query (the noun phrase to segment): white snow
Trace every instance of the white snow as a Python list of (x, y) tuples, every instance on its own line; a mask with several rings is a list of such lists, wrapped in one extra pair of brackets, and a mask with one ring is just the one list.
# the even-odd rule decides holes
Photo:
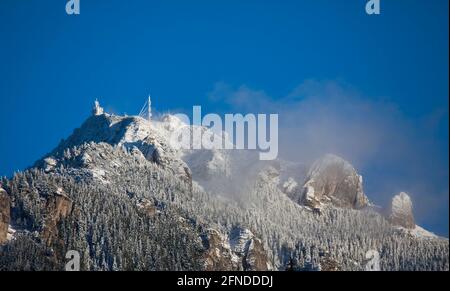
[(440, 237), (437, 235), (423, 228), (418, 225), (416, 225), (415, 228), (411, 229), (406, 228), (401, 226), (395, 226), (394, 228), (400, 231), (408, 234), (416, 238), (423, 239), (435, 239)]
[(298, 183), (291, 177), (289, 177), (288, 180), (283, 183), (283, 187), (284, 191), (288, 193), (292, 193), (295, 189), (296, 187), (297, 189)]
[(102, 169), (98, 168), (95, 168), (90, 170), (91, 173), (93, 178), (97, 179), (103, 183), (106, 184), (110, 183), (109, 182), (107, 179), (106, 171)]
[(10, 224), (8, 227), (7, 238), (8, 242), (9, 241), (13, 240), (15, 235), (16, 231)]
[(241, 229), (238, 231), (236, 231), (230, 235), (230, 245), (232, 250), (237, 253), (241, 253), (242, 254), (246, 252), (246, 248), (248, 247), (248, 243), (254, 236), (252, 232), (250, 230), (246, 229)]
[(423, 228), (417, 225), (416, 226), (414, 229), (408, 231), (414, 236), (420, 238), (435, 238), (439, 237), (435, 234), (426, 230)]

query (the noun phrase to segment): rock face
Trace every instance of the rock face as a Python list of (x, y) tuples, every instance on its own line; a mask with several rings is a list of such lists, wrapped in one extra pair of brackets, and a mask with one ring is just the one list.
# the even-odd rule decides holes
[(202, 238), (203, 244), (206, 250), (204, 254), (204, 267), (206, 271), (225, 271), (265, 271), (269, 270), (268, 258), (261, 241), (253, 235), (253, 233), (247, 229), (239, 228), (234, 228), (229, 235), (220, 233), (220, 232), (214, 229), (209, 229)]
[(308, 172), (303, 189), (303, 194), (301, 203), (312, 208), (319, 208), (324, 204), (330, 203), (335, 206), (344, 208), (359, 209), (363, 208), (368, 205), (368, 199), (363, 191), (362, 178), (350, 163), (334, 155), (329, 154), (314, 163)]
[(164, 208), (164, 204), (163, 204), (156, 200), (155, 199), (151, 200), (143, 198), (140, 198), (136, 203), (136, 205), (138, 209), (141, 213), (146, 215), (149, 217), (153, 218), (159, 214)]
[(270, 269), (268, 262), (267, 254), (260, 239), (256, 238), (252, 238), (249, 242), (245, 258), (244, 265), (244, 269), (247, 271), (266, 271)]
[(204, 262), (204, 267), (206, 271), (228, 270), (229, 271), (234, 270), (238, 270), (239, 261), (235, 254), (231, 250), (229, 243), (227, 241), (227, 237), (222, 234), (218, 231), (213, 229), (209, 229), (202, 239), (204, 247), (207, 248), (203, 256)]
[(329, 272), (340, 271), (342, 270), (340, 265), (338, 261), (335, 259), (331, 257), (329, 253), (324, 253), (320, 258), (320, 270), (322, 271)]
[(71, 213), (72, 209), (72, 200), (64, 194), (62, 190), (60, 188), (48, 198), (46, 206), (47, 213), (43, 231), (42, 232), (41, 236), (44, 242), (49, 246), (58, 238), (58, 224), (60, 220), (67, 217)]
[(413, 213), (413, 207), (412, 202), (408, 194), (404, 192), (402, 192), (393, 197), (390, 209), (389, 218), (392, 224), (410, 229), (414, 229), (416, 227), (414, 218)]
[(10, 199), (7, 193), (4, 189), (0, 188), (0, 244), (4, 243), (7, 241), (8, 235), (8, 231), (10, 220)]

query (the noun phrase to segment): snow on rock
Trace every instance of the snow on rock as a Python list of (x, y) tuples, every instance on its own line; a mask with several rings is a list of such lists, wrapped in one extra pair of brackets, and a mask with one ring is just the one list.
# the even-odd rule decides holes
[(161, 119), (161, 121), (160, 125), (162, 125), (167, 132), (173, 132), (176, 130), (177, 130), (188, 127), (188, 125), (184, 122), (177, 116), (169, 114), (165, 114)]
[(16, 230), (10, 225), (8, 227), (7, 237), (7, 241), (10, 241), (14, 239), (15, 237)]
[(206, 271), (214, 271), (218, 270), (225, 271), (263, 271), (270, 270), (271, 266), (268, 259), (267, 254), (260, 239), (256, 238), (250, 230), (239, 227), (234, 227), (229, 234), (220, 232), (215, 229), (208, 229), (202, 238), (203, 244), (206, 249), (204, 253), (204, 266)]
[(226, 270), (230, 271), (235, 270), (239, 270), (239, 259), (236, 254), (233, 253), (230, 247), (228, 239), (226, 235), (214, 229), (208, 229), (202, 238), (203, 245), (205, 249), (203, 256), (204, 264), (204, 269), (207, 271), (211, 271)]
[(57, 164), (57, 161), (54, 159), (50, 157), (46, 158), (44, 160), (45, 165), (44, 168), (45, 173), (46, 172), (51, 172)]
[(274, 161), (262, 163), (258, 166), (256, 168), (259, 173), (258, 176), (262, 182), (269, 184), (278, 188), (283, 193), (296, 203), (300, 203), (302, 195), (302, 187), (307, 171), (307, 166), (301, 163), (296, 163), (279, 159)]
[(313, 208), (317, 208), (324, 204), (330, 203), (335, 206), (345, 208), (360, 209), (366, 207), (369, 201), (363, 191), (362, 178), (350, 163), (339, 157), (334, 155), (328, 154), (314, 163), (307, 174), (303, 189), (302, 203)]
[[(290, 241), (316, 236), (317, 226), (328, 237), (341, 237), (341, 231), (326, 220), (330, 214), (324, 208), (324, 215), (313, 218), (298, 202), (313, 208), (328, 204), (344, 208), (362, 209), (370, 203), (363, 191), (362, 178), (350, 163), (334, 155), (327, 155), (313, 164), (309, 169), (304, 165), (277, 160), (263, 167), (249, 152), (218, 150), (190, 150), (174, 148), (170, 142), (171, 134), (180, 129), (192, 131), (196, 128), (186, 124), (176, 116), (166, 115), (160, 120), (149, 121), (140, 117), (116, 116), (100, 112), (90, 118), (66, 140), (62, 141), (56, 149), (36, 165), (47, 172), (58, 171), (61, 167), (69, 174), (76, 173), (76, 180), (91, 182), (85, 177), (108, 184), (112, 189), (118, 188), (116, 180), (132, 169), (156, 168), (151, 180), (167, 181), (162, 192), (173, 198), (171, 185), (181, 177), (187, 181), (197, 179), (203, 183), (191, 185), (191, 194), (197, 195), (187, 199), (180, 194), (174, 205), (205, 216), (209, 221), (217, 221), (218, 212), (231, 220), (223, 230), (208, 229), (203, 236), (205, 270), (270, 270), (268, 253), (272, 259), (271, 263), (278, 268), (282, 263), (277, 255), (283, 251), (273, 247), (281, 238), (267, 237), (267, 233), (275, 235), (279, 232)], [(56, 225), (60, 218), (70, 213), (71, 201), (60, 197), (49, 201), (49, 205), (64, 205), (63, 209), (50, 212), (52, 219), (45, 221), (47, 226), (43, 237), (46, 242), (56, 242)], [(246, 200), (240, 197), (239, 203), (248, 202), (242, 209), (224, 202), (211, 194), (218, 194), (221, 189), (242, 191), (242, 180), (250, 185)], [(366, 218), (363, 212), (339, 209), (341, 218), (351, 222), (351, 231), (364, 229), (372, 223), (372, 217), (360, 225), (353, 223), (360, 221), (349, 217)], [(151, 200), (137, 200), (136, 209), (150, 216), (158, 214), (158, 209)], [(418, 227), (408, 230), (412, 235), (424, 237), (430, 234)], [(141, 185), (128, 185), (128, 180), (120, 179), (125, 187), (139, 188), (149, 184), (145, 176)], [(216, 185), (223, 180), (223, 186), (218, 190), (205, 187), (205, 181), (211, 181)], [(394, 213), (402, 213), (404, 201), (393, 203)], [(7, 239), (14, 236), (9, 224), (5, 224), (7, 229)], [(232, 227), (243, 221), (250, 229)], [(171, 174), (167, 176), (159, 177), (160, 167)], [(264, 232), (254, 226), (263, 225), (271, 231)], [(391, 232), (391, 225), (383, 218), (379, 218)], [(208, 128), (196, 127), (206, 133)], [(205, 227), (217, 227), (210, 224)]]
[(229, 156), (223, 151), (217, 150), (196, 150), (191, 152), (187, 153), (183, 156), (183, 160), (188, 164), (193, 174), (194, 179), (198, 181), (210, 181), (217, 178), (225, 178), (230, 177), (231, 173), (231, 169)]
[(411, 199), (407, 193), (401, 192), (393, 197), (390, 209), (389, 219), (393, 225), (400, 226), (409, 229), (414, 229), (416, 226), (413, 214), (413, 205)]
[(93, 178), (97, 179), (101, 182), (105, 184), (108, 184), (109, 182), (107, 179), (107, 172), (105, 170), (98, 168), (93, 168), (91, 171)]
[(268, 183), (270, 183), (274, 185), (279, 185), (280, 181), (280, 171), (278, 167), (270, 166), (269, 166), (265, 168), (259, 173), (259, 177), (264, 181)]
[[(161, 129), (160, 122), (149, 121), (143, 118), (134, 116), (117, 116), (104, 113), (89, 117), (80, 128), (76, 129), (71, 136), (61, 142), (58, 147), (42, 160), (37, 162), (35, 166), (45, 169), (46, 172), (54, 171), (60, 164), (66, 164), (70, 161), (70, 165), (76, 168), (81, 166), (86, 168), (90, 168), (91, 174), (96, 178), (100, 179), (103, 183), (107, 183), (104, 170), (94, 169), (97, 163), (101, 158), (106, 162), (110, 162), (116, 160), (111, 154), (102, 150), (96, 152), (94, 148), (101, 148), (102, 143), (116, 147), (123, 148), (127, 151), (136, 155), (136, 151), (141, 152), (142, 156), (149, 161), (154, 162), (170, 170), (175, 174), (187, 182), (191, 184), (191, 176), (190, 171), (185, 162), (181, 160), (177, 151), (171, 147), (168, 138), (167, 133)], [(95, 151), (90, 154), (84, 153), (80, 153), (79, 148), (86, 148), (86, 144)]]
[(410, 234), (418, 238), (437, 238), (439, 237), (435, 234), (429, 231), (428, 231), (421, 227), (417, 225), (411, 231), (410, 229)]
[(230, 239), (230, 245), (233, 251), (240, 254), (245, 254), (247, 251), (249, 246), (250, 240), (254, 237), (253, 233), (250, 230), (241, 228), (235, 228), (231, 231), (229, 241)]
[(416, 225), (412, 228), (407, 228), (400, 226), (394, 226), (394, 229), (401, 233), (409, 235), (411, 237), (418, 239), (443, 239), (443, 238), (417, 225)]
[(291, 177), (289, 177), (288, 180), (283, 183), (283, 189), (285, 193), (289, 194), (293, 193), (294, 190), (298, 187), (298, 183)]
[(173, 135), (177, 136), (182, 133), (186, 134), (193, 138), (186, 142), (189, 144), (184, 144), (182, 148), (177, 149), (177, 154), (183, 161), (187, 163), (192, 173), (193, 178), (197, 181), (204, 182), (219, 178), (229, 178), (231, 174), (230, 156), (230, 152), (219, 148), (205, 149), (202, 146), (202, 139), (194, 139), (195, 131), (199, 132), (202, 136), (207, 135), (214, 138), (214, 140), (220, 140), (222, 145), (230, 142), (224, 132), (220, 133), (216, 133), (206, 127), (200, 126), (194, 126), (188, 125), (177, 116), (167, 114), (162, 117), (160, 121), (155, 123), (155, 127), (166, 140), (171, 141)]

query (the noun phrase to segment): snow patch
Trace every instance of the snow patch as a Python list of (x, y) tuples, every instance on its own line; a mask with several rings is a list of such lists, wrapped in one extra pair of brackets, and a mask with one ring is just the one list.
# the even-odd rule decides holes
[(10, 224), (8, 227), (7, 238), (7, 240), (10, 241), (14, 239), (16, 231)]
[(437, 238), (439, 237), (435, 234), (429, 231), (428, 231), (421, 227), (417, 225), (416, 226), (414, 229), (408, 231), (414, 236), (420, 238)]
[(283, 188), (286, 193), (291, 193), (297, 188), (298, 184), (292, 177), (289, 177), (287, 181), (283, 183)]
[(110, 183), (107, 179), (106, 174), (107, 174), (105, 170), (98, 168), (94, 168), (90, 170), (91, 174), (92, 174), (93, 178), (97, 179), (103, 183), (106, 184)]

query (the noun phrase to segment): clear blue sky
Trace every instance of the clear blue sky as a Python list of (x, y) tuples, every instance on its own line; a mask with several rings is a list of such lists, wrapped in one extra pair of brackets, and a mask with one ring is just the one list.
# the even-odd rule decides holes
[[(367, 16), (364, 9), (366, 0), (308, 0), (300, 1), (212, 0), (155, 1), (81, 0), (81, 16), (66, 16), (64, 0), (1, 0), (0, 8), (0, 175), (10, 176), (13, 171), (24, 169), (53, 148), (88, 116), (95, 97), (99, 97), (107, 110), (131, 114), (138, 112), (147, 94), (151, 92), (158, 111), (182, 109), (186, 110), (199, 103), (211, 111), (224, 109), (220, 102), (212, 102), (208, 95), (218, 81), (234, 86), (245, 85), (265, 92), (274, 98), (285, 96), (305, 80), (343, 80), (376, 101), (382, 96), (397, 107), (409, 122), (417, 124), (436, 112), (440, 113), (433, 126), (433, 132), (425, 135), (433, 139), (433, 146), (427, 149), (434, 155), (433, 166), (420, 174), (431, 181), (418, 196), (440, 192), (438, 208), (426, 211), (418, 217), (420, 223), (439, 233), (448, 235), (448, 43), (448, 0), (382, 0), (382, 16)], [(367, 189), (376, 193), (380, 169), (367, 168), (362, 170), (368, 182)], [(406, 178), (397, 176), (395, 169), (385, 169), (391, 180)]]

